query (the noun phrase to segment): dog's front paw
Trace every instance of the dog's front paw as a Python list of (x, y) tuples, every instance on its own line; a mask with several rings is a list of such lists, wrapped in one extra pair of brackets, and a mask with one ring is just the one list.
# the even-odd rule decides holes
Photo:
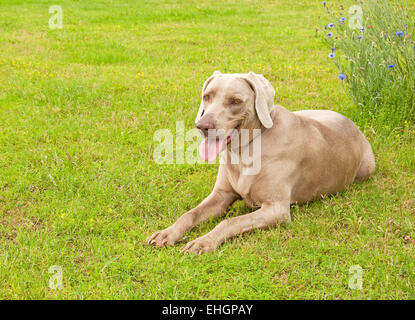
[(168, 245), (172, 246), (173, 245), (181, 238), (182, 234), (176, 230), (176, 229), (172, 226), (160, 231), (156, 232), (148, 238), (147, 239), (147, 243), (150, 245), (161, 247)]
[(182, 253), (186, 253), (184, 252), (191, 253), (197, 255), (213, 251), (217, 248), (217, 244), (210, 236), (206, 235), (203, 236), (198, 238), (186, 244), (181, 250)]

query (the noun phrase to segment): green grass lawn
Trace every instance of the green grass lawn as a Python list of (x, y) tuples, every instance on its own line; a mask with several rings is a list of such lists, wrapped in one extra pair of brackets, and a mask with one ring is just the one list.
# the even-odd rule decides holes
[[(262, 73), (276, 88), (276, 102), (291, 110), (310, 109), (331, 109), (349, 116), (357, 114), (351, 98), (346, 95), (335, 67), (327, 57), (329, 51), (315, 31), (323, 23), (318, 17), (325, 14), (320, 1), (240, 1), (126, 1), (14, 1), (0, 0), (0, 299), (94, 299), (98, 298), (141, 299), (415, 299), (415, 244), (402, 238), (407, 234), (415, 239), (415, 130), (408, 123), (387, 135), (354, 117), (372, 144), (377, 162), (377, 172), (369, 181), (351, 186), (346, 192), (302, 206), (292, 206), (293, 222), (289, 225), (246, 234), (226, 243), (213, 253), (196, 257), (179, 253), (183, 244), (211, 230), (221, 219), (205, 223), (191, 231), (177, 247), (160, 249), (147, 246), (144, 240), (155, 231), (166, 227), (210, 193), (216, 179), (217, 165), (158, 165), (153, 161), (154, 131), (167, 128), (175, 133), (176, 121), (184, 121), (186, 130), (193, 128), (203, 82), (213, 71)], [(63, 28), (52, 30), (48, 28), (49, 5), (60, 4), (63, 10)], [(349, 267), (358, 264), (364, 269), (362, 290), (349, 288)], [(49, 267), (59, 265), (63, 272), (63, 289), (49, 289)], [(250, 212), (243, 202), (236, 202), (227, 217)]]

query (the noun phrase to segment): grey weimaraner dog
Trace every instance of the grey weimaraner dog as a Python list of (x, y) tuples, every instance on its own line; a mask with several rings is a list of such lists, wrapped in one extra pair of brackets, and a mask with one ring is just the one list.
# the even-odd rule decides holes
[[(273, 103), (275, 92), (272, 86), (263, 76), (251, 72), (247, 74), (223, 74), (217, 71), (203, 84), (201, 105), (196, 120), (196, 125), (206, 137), (201, 146), (201, 155), (208, 161), (214, 160), (220, 152), (229, 159), (233, 154), (242, 152), (232, 147), (230, 142), (241, 135), (241, 129), (249, 130), (248, 143), (239, 148), (249, 147), (260, 137), (260, 154), (253, 154), (253, 161), (258, 161), (262, 166), (256, 174), (243, 174), (245, 163), (233, 164), (228, 161), (220, 164), (216, 183), (211, 194), (196, 207), (183, 215), (171, 226), (150, 236), (147, 240), (149, 244), (156, 246), (172, 245), (181, 239), (184, 233), (203, 221), (223, 215), (226, 209), (236, 200), (242, 198), (248, 206), (258, 209), (251, 213), (229, 219), (221, 222), (210, 232), (186, 244), (181, 251), (198, 254), (213, 251), (227, 239), (256, 228), (266, 228), (291, 221), (290, 212), (290, 203), (305, 203), (321, 196), (338, 192), (355, 181), (361, 181), (368, 178), (375, 170), (375, 161), (371, 146), (360, 130), (351, 120), (336, 112), (325, 110), (308, 110), (293, 112)], [(222, 130), (227, 133), (210, 140), (210, 133), (212, 129)], [(254, 131), (262, 133), (254, 136)]]

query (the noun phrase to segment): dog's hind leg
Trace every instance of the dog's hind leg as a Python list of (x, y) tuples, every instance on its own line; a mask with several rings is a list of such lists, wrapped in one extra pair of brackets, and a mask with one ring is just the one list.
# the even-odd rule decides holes
[(355, 178), (355, 181), (361, 181), (365, 180), (369, 178), (369, 176), (373, 174), (375, 170), (375, 160), (373, 152), (370, 143), (364, 138), (365, 142), (363, 155), (360, 167), (359, 168)]

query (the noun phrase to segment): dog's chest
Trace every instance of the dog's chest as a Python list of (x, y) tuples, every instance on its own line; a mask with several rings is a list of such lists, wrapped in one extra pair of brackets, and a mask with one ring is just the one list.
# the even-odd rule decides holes
[(249, 207), (256, 207), (260, 206), (259, 199), (256, 197), (255, 190), (252, 188), (255, 176), (241, 174), (242, 171), (240, 165), (227, 165), (227, 175), (229, 182), (234, 190), (237, 192)]

